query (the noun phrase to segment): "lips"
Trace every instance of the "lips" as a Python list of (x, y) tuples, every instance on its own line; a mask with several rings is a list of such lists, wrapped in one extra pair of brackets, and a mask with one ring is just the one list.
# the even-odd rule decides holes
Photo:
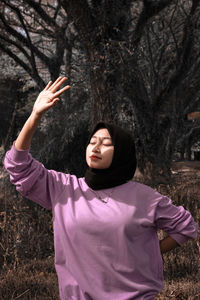
[(92, 155), (91, 154), (90, 159), (94, 160), (98, 160), (102, 158), (99, 157), (94, 155)]

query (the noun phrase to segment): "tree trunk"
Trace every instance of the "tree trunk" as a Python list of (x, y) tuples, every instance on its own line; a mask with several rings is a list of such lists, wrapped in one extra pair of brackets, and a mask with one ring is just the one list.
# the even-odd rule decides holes
[(170, 182), (171, 178), (171, 169), (169, 164), (164, 164), (160, 162), (160, 164), (158, 161), (154, 162), (147, 161), (144, 165), (142, 170), (142, 174), (144, 178), (146, 183), (150, 183), (154, 185), (161, 184), (167, 184)]
[(192, 153), (191, 149), (191, 145), (189, 145), (191, 144), (187, 145), (186, 152), (186, 160), (189, 160), (190, 162)]
[(110, 92), (107, 81), (106, 80), (106, 69), (104, 55), (100, 55), (98, 52), (91, 48), (90, 55), (91, 69), (90, 73), (91, 89), (91, 95), (92, 103), (91, 118), (93, 126), (96, 122), (101, 121), (106, 121), (108, 122), (112, 120), (112, 111), (110, 97)]
[[(72, 65), (71, 67), (72, 55), (72, 45), (69, 43), (67, 46), (65, 58), (65, 73), (68, 79), (67, 84), (70, 85), (71, 83), (71, 73)], [(71, 93), (70, 88), (64, 95), (66, 101), (66, 105), (67, 107), (68, 113), (70, 112), (71, 104)]]

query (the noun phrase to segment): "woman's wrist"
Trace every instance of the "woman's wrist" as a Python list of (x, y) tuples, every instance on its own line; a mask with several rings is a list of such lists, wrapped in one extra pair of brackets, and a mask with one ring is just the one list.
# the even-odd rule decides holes
[(39, 122), (43, 116), (44, 113), (41, 113), (40, 111), (40, 113), (34, 110), (32, 110), (30, 117), (33, 121)]
[(15, 142), (15, 147), (19, 150), (25, 150), (30, 148), (31, 141), (34, 133), (42, 117), (42, 114), (37, 114), (36, 112), (32, 111), (31, 115), (29, 117), (23, 127), (18, 137)]

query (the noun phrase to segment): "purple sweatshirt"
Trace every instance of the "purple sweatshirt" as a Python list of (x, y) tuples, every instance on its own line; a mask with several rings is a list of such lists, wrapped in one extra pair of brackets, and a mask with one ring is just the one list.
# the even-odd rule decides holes
[[(46, 208), (52, 210), (53, 214), (55, 257), (55, 265), (58, 277), (60, 296), (61, 300), (126, 300), (130, 299), (147, 300), (153, 300), (163, 287), (163, 279), (162, 260), (157, 233), (157, 229), (162, 229), (181, 245), (190, 238), (197, 238), (197, 226), (189, 212), (185, 210), (182, 206), (176, 207), (169, 198), (160, 194), (151, 188), (133, 181), (128, 182), (119, 186), (99, 191), (95, 191), (88, 187), (83, 177), (78, 179), (75, 175), (66, 174), (47, 169), (30, 155), (28, 150), (20, 151), (13, 147), (7, 152), (4, 163), (6, 168), (10, 175), (11, 182), (16, 185), (16, 189), (24, 196)], [(98, 199), (99, 195), (109, 201), (105, 203)]]

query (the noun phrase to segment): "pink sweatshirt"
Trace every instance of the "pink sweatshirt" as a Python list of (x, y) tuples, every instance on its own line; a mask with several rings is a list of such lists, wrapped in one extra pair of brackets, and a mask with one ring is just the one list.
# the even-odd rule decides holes
[[(197, 238), (197, 226), (189, 212), (185, 210), (182, 206), (176, 207), (169, 198), (160, 194), (151, 188), (133, 181), (128, 182), (114, 188), (97, 191), (90, 189), (83, 178), (46, 169), (41, 163), (32, 158), (28, 150), (20, 151), (13, 147), (7, 152), (4, 163), (6, 168), (10, 175), (11, 182), (16, 185), (16, 189), (24, 196), (46, 208), (52, 210), (54, 218), (53, 222), (54, 228), (55, 264), (59, 283), (60, 299), (65, 300), (120, 300), (137, 299), (153, 300), (163, 287), (163, 278), (162, 261), (157, 234), (157, 230), (161, 229), (166, 232), (181, 245), (190, 238)], [(97, 198), (99, 194), (105, 199), (109, 201), (105, 204)]]

